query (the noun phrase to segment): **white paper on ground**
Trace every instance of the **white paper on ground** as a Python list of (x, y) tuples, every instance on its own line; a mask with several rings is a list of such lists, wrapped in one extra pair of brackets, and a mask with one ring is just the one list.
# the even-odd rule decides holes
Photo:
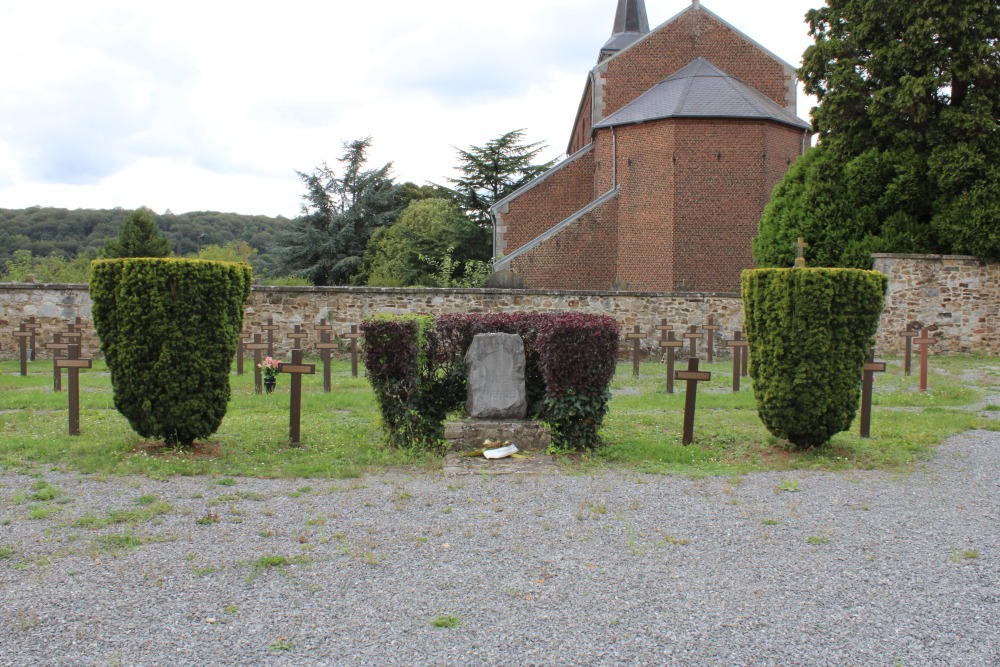
[(497, 459), (507, 457), (517, 452), (518, 450), (516, 446), (512, 444), (503, 447), (492, 449), (483, 450), (483, 456), (488, 459)]

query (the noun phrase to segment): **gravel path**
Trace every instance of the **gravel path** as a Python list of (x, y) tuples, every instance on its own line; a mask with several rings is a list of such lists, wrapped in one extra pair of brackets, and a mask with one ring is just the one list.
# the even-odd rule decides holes
[[(41, 478), (0, 473), (0, 665), (622, 665), (997, 666), (1000, 662), (1000, 432), (971, 432), (945, 442), (934, 461), (908, 474), (796, 472), (702, 479), (609, 472), (587, 477), (558, 473), (448, 477), (434, 471), (337, 481), (106, 478), (45, 471)], [(434, 627), (431, 622), (450, 614), (458, 627)]]

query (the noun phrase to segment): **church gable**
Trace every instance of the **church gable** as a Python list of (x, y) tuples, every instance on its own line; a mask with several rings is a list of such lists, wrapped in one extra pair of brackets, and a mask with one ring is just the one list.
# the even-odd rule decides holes
[(695, 3), (630, 46), (598, 65), (593, 72), (593, 125), (631, 102), (666, 78), (700, 57), (706, 58), (726, 73), (748, 84), (793, 114), (796, 106), (796, 86), (795, 69), (714, 14)]

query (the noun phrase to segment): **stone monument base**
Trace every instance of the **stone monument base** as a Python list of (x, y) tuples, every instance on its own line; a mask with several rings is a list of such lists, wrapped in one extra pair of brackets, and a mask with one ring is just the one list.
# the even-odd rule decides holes
[(522, 451), (545, 451), (551, 443), (551, 436), (547, 428), (536, 420), (504, 420), (464, 419), (445, 422), (445, 439), (451, 450), (474, 450), (483, 447), (484, 440), (510, 441)]

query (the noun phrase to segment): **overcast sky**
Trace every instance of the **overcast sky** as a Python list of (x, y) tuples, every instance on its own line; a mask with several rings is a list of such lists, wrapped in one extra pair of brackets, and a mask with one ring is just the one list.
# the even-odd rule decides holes
[[(157, 211), (219, 210), (251, 214), (297, 216), (303, 188), (294, 171), (309, 171), (324, 160), (332, 164), (343, 154), (342, 141), (372, 135), (371, 164), (393, 163), (397, 181), (444, 183), (456, 163), (454, 148), (479, 145), (512, 129), (525, 128), (529, 140), (547, 143), (546, 159), (564, 153), (586, 75), (611, 32), (617, 0), (287, 0), (279, 4), (224, 1), (61, 0), (18, 2), (0, 0), (0, 208), (43, 206), (98, 208), (148, 206)], [(707, 0), (702, 4), (796, 67), (810, 41), (803, 15), (823, 0)], [(651, 28), (691, 5), (691, 0), (645, 0)], [(800, 94), (798, 114), (807, 120), (811, 102)]]

